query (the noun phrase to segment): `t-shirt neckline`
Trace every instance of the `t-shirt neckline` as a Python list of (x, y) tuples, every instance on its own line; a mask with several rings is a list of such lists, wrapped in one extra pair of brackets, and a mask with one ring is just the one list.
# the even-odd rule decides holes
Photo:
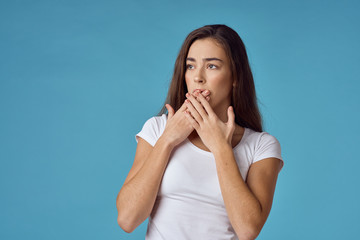
[[(211, 156), (209, 155), (213, 155), (212, 152), (207, 151), (200, 148), (193, 144), (189, 139), (190, 138), (186, 138), (186, 142), (195, 150), (200, 153), (205, 154)], [(242, 137), (238, 144), (233, 147), (233, 151), (240, 146), (243, 141), (243, 140), (246, 135), (248, 131), (248, 130), (245, 126), (244, 128), (244, 132)]]

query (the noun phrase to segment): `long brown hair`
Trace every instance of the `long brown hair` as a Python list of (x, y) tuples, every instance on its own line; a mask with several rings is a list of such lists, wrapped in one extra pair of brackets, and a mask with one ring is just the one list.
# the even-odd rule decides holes
[(258, 132), (262, 132), (262, 118), (257, 104), (257, 100), (254, 82), (246, 51), (245, 46), (239, 35), (231, 28), (225, 25), (216, 24), (218, 25), (206, 25), (191, 32), (186, 38), (180, 50), (176, 60), (172, 79), (164, 106), (158, 114), (160, 116), (166, 112), (165, 103), (169, 104), (174, 108), (175, 112), (181, 107), (185, 100), (185, 95), (188, 91), (185, 81), (186, 59), (189, 49), (193, 42), (199, 39), (210, 38), (214, 39), (222, 45), (230, 61), (231, 66), (232, 76), (236, 82), (233, 88), (232, 99), (231, 105), (233, 106), (235, 114), (235, 121), (239, 126), (250, 128)]

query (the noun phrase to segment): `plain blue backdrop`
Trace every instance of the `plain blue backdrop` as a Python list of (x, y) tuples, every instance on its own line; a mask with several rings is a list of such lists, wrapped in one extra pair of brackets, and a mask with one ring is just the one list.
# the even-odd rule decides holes
[(294, 240), (299, 239), (354, 239), (358, 237), (359, 213), (359, 151), (360, 59), (360, 5), (358, 1), (296, 1), (292, 0), (276, 1), (72, 1), (13, 1), (0, 1), (0, 214), (0, 239), (56, 240), (63, 239), (144, 239), (147, 220), (131, 234), (125, 233), (117, 224), (116, 197), (132, 165), (136, 147), (135, 134), (140, 131), (145, 121), (158, 113), (165, 99), (176, 56), (183, 41), (189, 32), (204, 25), (219, 23), (226, 24), (238, 32), (246, 45), (255, 80), (260, 107), (264, 118), (265, 130), (279, 139), (285, 164), (279, 176), (272, 211), (258, 239)]

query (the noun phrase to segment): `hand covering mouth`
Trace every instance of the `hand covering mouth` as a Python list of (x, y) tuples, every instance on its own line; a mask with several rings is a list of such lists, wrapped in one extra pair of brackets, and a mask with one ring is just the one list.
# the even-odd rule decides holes
[[(206, 89), (196, 89), (195, 90), (194, 89), (192, 93), (194, 94), (196, 91), (200, 91), (201, 94), (202, 92), (208, 90)], [(210, 94), (210, 91), (209, 92)]]

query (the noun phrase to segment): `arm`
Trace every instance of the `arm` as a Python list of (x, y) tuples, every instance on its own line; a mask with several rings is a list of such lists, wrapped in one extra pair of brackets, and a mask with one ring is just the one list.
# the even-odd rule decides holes
[(163, 174), (165, 170), (172, 149), (171, 145), (167, 143), (166, 139), (160, 137), (154, 147), (141, 138), (139, 139), (135, 156), (134, 164), (127, 177), (124, 184), (117, 197), (116, 204), (118, 212), (118, 223), (123, 230), (127, 232), (131, 232), (147, 218), (150, 214), (156, 198)]
[(235, 128), (235, 114), (230, 106), (227, 111), (228, 122), (224, 123), (219, 119), (210, 106), (201, 95), (195, 94), (196, 98), (191, 95), (187, 95), (188, 99), (188, 110), (191, 114), (185, 113), (189, 121), (195, 129), (203, 142), (210, 150), (214, 154), (220, 186), (226, 209), (231, 223), (240, 240), (244, 240), (255, 239), (260, 232), (266, 220), (271, 208), (277, 177), (280, 167), (279, 159), (273, 158), (264, 159), (251, 165), (248, 175), (246, 184), (242, 178), (235, 159), (232, 148), (231, 143), (232, 136)]
[(240, 239), (256, 239), (266, 221), (271, 209), (277, 178), (280, 168), (280, 160), (276, 158), (270, 158), (259, 161), (251, 165), (248, 174), (246, 184), (241, 176), (232, 150), (231, 145), (225, 145), (214, 153), (220, 186), (226, 209), (231, 223)]
[[(131, 232), (149, 216), (153, 208), (162, 178), (171, 154), (173, 148), (187, 138), (194, 129), (182, 113), (187, 109), (184, 103), (179, 110), (175, 113), (172, 107), (167, 104), (168, 113), (168, 118), (164, 132), (153, 147), (144, 140), (140, 138), (138, 142), (134, 163), (117, 197), (116, 202), (118, 213), (118, 223), (123, 230), (127, 232)], [(211, 99), (208, 95), (206, 99)]]

